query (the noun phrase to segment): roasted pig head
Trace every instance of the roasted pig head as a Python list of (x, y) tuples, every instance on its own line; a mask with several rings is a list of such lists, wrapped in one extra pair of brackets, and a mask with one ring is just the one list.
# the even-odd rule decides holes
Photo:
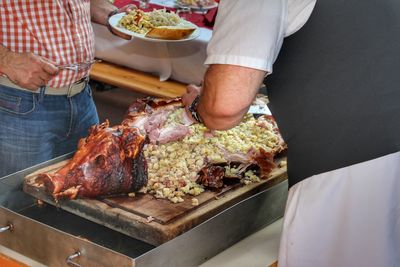
[(37, 182), (44, 184), (48, 192), (56, 199), (64, 198), (75, 199), (73, 198), (95, 197), (107, 195), (114, 195), (138, 191), (147, 184), (147, 165), (142, 153), (142, 148), (144, 144), (145, 138), (137, 128), (120, 125), (109, 128), (108, 120), (105, 123), (93, 126), (90, 130), (88, 137), (81, 139), (78, 146), (78, 149), (73, 158), (62, 168), (53, 174), (40, 174), (37, 179)]

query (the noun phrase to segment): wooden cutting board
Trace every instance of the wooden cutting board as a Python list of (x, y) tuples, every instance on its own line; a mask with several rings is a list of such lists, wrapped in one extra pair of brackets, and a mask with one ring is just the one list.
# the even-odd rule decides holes
[(36, 183), (36, 178), (39, 173), (51, 173), (56, 171), (66, 164), (66, 160), (39, 170), (25, 177), (23, 190), (36, 198), (80, 216), (153, 245), (158, 245), (168, 241), (210, 218), (230, 206), (252, 195), (268, 188), (286, 179), (287, 180), (286, 167), (276, 168), (271, 173), (269, 178), (258, 183), (254, 183), (247, 185), (238, 184), (227, 186), (219, 191), (212, 191), (208, 190), (196, 197), (199, 202), (199, 206), (192, 206), (192, 196), (184, 196), (185, 202), (174, 204), (164, 199), (156, 199), (153, 195), (147, 194), (137, 194), (133, 197), (123, 196), (94, 199), (62, 200), (56, 203), (51, 196), (46, 193), (44, 187)]

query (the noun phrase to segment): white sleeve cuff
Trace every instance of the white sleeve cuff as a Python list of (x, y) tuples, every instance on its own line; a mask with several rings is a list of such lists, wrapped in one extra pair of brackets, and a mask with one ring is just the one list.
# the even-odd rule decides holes
[(272, 73), (272, 67), (273, 63), (272, 60), (263, 59), (243, 56), (227, 55), (209, 55), (206, 60), (205, 63), (206, 65), (215, 64), (223, 64), (236, 65), (251, 68), (265, 71), (269, 73)]

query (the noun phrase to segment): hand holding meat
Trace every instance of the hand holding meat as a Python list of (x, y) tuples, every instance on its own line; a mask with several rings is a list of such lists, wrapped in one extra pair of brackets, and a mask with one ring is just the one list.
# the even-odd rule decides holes
[(3, 60), (2, 72), (7, 75), (7, 76), (12, 82), (21, 87), (32, 90), (36, 90), (41, 86), (45, 86), (58, 72), (57, 68), (54, 64), (42, 57), (36, 55), (32, 53), (16, 53), (8, 51)]
[(203, 87), (199, 86), (193, 84), (191, 84), (187, 86), (186, 89), (187, 93), (182, 96), (182, 101), (183, 105), (187, 106), (191, 104), (197, 95), (201, 95), (200, 94), (202, 90), (202, 88)]

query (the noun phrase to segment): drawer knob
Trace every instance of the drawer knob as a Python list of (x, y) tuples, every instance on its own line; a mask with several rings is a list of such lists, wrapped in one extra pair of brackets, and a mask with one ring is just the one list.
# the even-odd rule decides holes
[(73, 260), (78, 257), (82, 255), (83, 254), (79, 251), (78, 251), (73, 254), (67, 257), (66, 261), (69, 266), (76, 267), (83, 267), (79, 264), (74, 262)]
[(3, 227), (0, 228), (0, 233), (2, 233), (8, 231), (12, 231), (13, 229), (13, 225), (9, 223), (7, 226)]

